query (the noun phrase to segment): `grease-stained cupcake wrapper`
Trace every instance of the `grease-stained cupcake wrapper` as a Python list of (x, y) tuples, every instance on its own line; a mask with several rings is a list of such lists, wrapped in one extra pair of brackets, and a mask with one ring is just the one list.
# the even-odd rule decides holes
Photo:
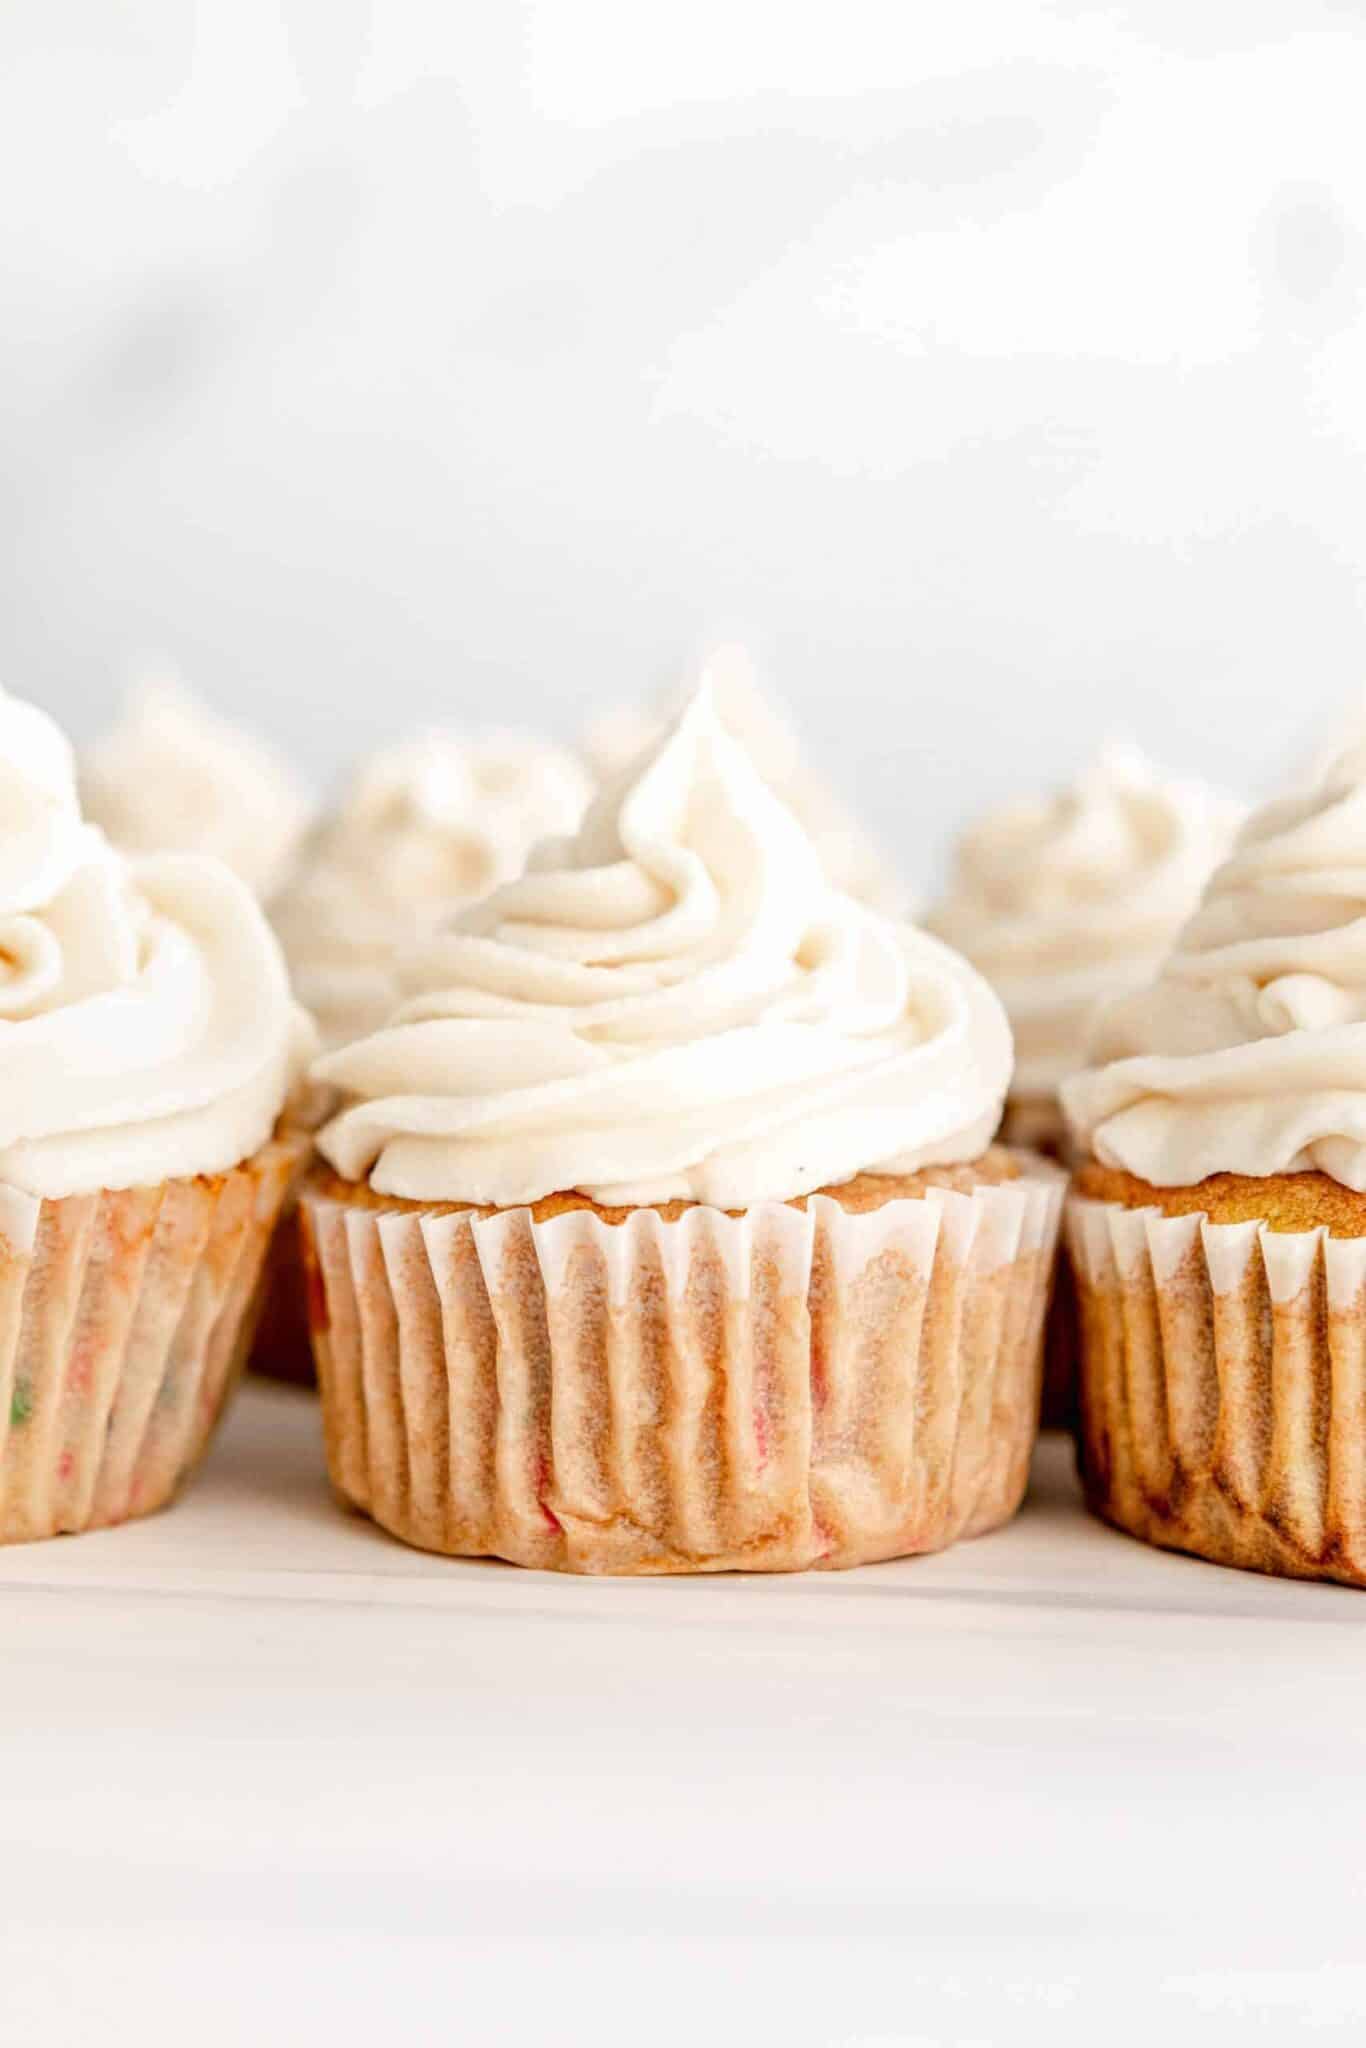
[(222, 1176), (170, 1181), (160, 1186), (46, 1201), (0, 1187), (0, 1542), (21, 1541), (115, 1524), (153, 1511), (168, 1502), (204, 1450), (248, 1345), (263, 1258), (276, 1218), (306, 1150), (306, 1139), (281, 1134), (238, 1168)]
[(965, 1194), (938, 1189), (858, 1215), (819, 1195), (801, 1209), (769, 1203), (738, 1217), (700, 1206), (670, 1223), (647, 1209), (614, 1226), (583, 1210), (538, 1223), (526, 1209), (493, 1214), (382, 1212), (305, 1190), (306, 1247), (329, 1467), (340, 1492), (396, 1535), (425, 1548), (577, 1572), (650, 1573), (843, 1566), (938, 1548), (1006, 1521), (1023, 1494), (1037, 1421), (1043, 1320), (1061, 1215), (1062, 1177), (1041, 1161), (1030, 1178)]
[(1079, 1295), (1082, 1353), (1082, 1464), (1088, 1499), (1095, 1512), (1144, 1540), (1247, 1569), (1366, 1585), (1366, 1240), (1335, 1239), (1323, 1231), (1273, 1233), (1260, 1223), (1212, 1224), (1202, 1215), (1177, 1217), (1074, 1197), (1068, 1203), (1068, 1234)]

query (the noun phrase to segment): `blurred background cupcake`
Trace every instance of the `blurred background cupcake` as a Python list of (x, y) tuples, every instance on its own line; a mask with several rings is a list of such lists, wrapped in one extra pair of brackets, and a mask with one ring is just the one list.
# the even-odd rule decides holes
[(317, 1022), (325, 1046), (334, 1048), (381, 1026), (399, 996), (396, 960), (404, 948), (432, 932), (452, 913), (520, 872), (531, 849), (542, 839), (573, 834), (593, 792), (590, 776), (570, 752), (528, 735), (510, 732), (474, 737), (437, 730), (410, 737), (375, 754), (356, 771), (344, 795), (311, 836), (289, 884), (271, 908), (300, 999)]
[(311, 1032), (292, 1000), (280, 947), (248, 889), (218, 859), (166, 854), (127, 863), (80, 814), (72, 752), (54, 724), (38, 709), (0, 695), (0, 1028), (4, 1042), (4, 1087), (0, 1094), (0, 1541), (26, 1540), (123, 1521), (165, 1505), (203, 1450), (246, 1349), (266, 1244), (307, 1145), (280, 1121), (311, 1045)]
[(546, 846), (528, 869), (408, 957), (404, 1003), (379, 1033), (323, 1060), (316, 1072), (345, 1102), (318, 1140), (325, 1161), (302, 1194), (329, 1467), (340, 1493), (394, 1533), (421, 1547), (570, 1571), (650, 1573), (841, 1566), (937, 1548), (1005, 1521), (1022, 1497), (1037, 1419), (1042, 1328), (1060, 1209), (1061, 1174), (1045, 1162), (990, 1146), (1010, 1081), (1010, 1037), (1002, 1006), (976, 971), (942, 945), (829, 889), (816, 848), (724, 727), (705, 687), (661, 740), (600, 793), (574, 843)]
[(1100, 1003), (1142, 982), (1161, 960), (1196, 903), (1207, 878), (1230, 844), (1243, 810), (1233, 799), (1203, 784), (1162, 774), (1132, 746), (1111, 744), (1073, 784), (1050, 794), (1020, 798), (984, 815), (962, 835), (954, 851), (947, 889), (925, 918), (926, 926), (967, 955), (994, 986), (1008, 1010), (1015, 1041), (1016, 1066), (1002, 1136), (1060, 1155), (1066, 1143), (1059, 1086), (1082, 1063), (1089, 1020)]
[(140, 683), (128, 697), (116, 726), (81, 752), (79, 766), (81, 800), (86, 814), (120, 850), (132, 854), (174, 851), (210, 854), (224, 861), (259, 897), (268, 898), (285, 879), (308, 826), (312, 805), (282, 755), (253, 733), (212, 711), (170, 676), (156, 675)]
[(1145, 1541), (1264, 1571), (1366, 1584), (1366, 751), (1339, 761), (1317, 790), (1276, 800), (1253, 815), (1155, 980), (1105, 1010), (1094, 1027), (1089, 1068), (1064, 1085), (1065, 1103), (1082, 1153), (1069, 1225), (1081, 1311), (1082, 1459), (1087, 1498), (1095, 1511)]

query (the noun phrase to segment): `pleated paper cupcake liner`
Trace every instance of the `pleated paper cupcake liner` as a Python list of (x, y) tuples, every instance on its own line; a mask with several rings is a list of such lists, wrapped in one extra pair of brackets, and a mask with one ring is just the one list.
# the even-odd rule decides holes
[(166, 1505), (202, 1454), (249, 1343), (263, 1259), (277, 1216), (307, 1147), (299, 1137), (280, 1135), (232, 1173), (44, 1202), (11, 1189), (0, 1189), (0, 1541), (23, 1541), (118, 1523)]
[(1323, 1231), (1276, 1234), (1257, 1222), (1213, 1225), (1202, 1215), (1176, 1216), (1073, 1197), (1068, 1206), (1068, 1227), (1081, 1311), (1081, 1460), (1088, 1503), (1101, 1516), (1148, 1542), (1246, 1569), (1366, 1585), (1366, 1240), (1334, 1239)]
[(1063, 1177), (1040, 1160), (1023, 1179), (961, 1193), (938, 1188), (858, 1214), (821, 1195), (802, 1208), (766, 1203), (739, 1217), (698, 1206), (671, 1222), (646, 1209), (615, 1225), (584, 1209), (539, 1222), (525, 1209), (488, 1214), (375, 1207), (306, 1187), (302, 1202), (328, 1461), (338, 1491), (394, 1534), (422, 1548), (571, 1571), (638, 1574), (844, 1566), (935, 1549), (999, 1525), (1015, 1511), (1025, 1487), (1039, 1404), (1042, 1329), (1061, 1214)]

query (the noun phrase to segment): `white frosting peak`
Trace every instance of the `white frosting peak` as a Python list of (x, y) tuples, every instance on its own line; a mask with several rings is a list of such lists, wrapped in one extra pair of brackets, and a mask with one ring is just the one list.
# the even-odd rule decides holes
[(1051, 1095), (1082, 1060), (1088, 1023), (1098, 1004), (1141, 982), (1164, 956), (1233, 835), (1240, 811), (1233, 801), (1199, 784), (1164, 779), (1130, 746), (1110, 746), (1074, 785), (1047, 798), (1019, 800), (982, 819), (960, 840), (947, 893), (927, 922), (939, 935), (962, 950), (997, 988), (1012, 1021), (1018, 1065), (1013, 1088), (1018, 1095)]
[(1067, 1084), (1063, 1100), (1080, 1141), (1099, 1159), (1158, 1185), (1188, 1185), (1221, 1171), (1258, 1176), (1317, 1168), (1358, 1191), (1366, 1191), (1366, 749), (1342, 756), (1316, 791), (1280, 798), (1253, 814), (1157, 977), (1143, 990), (1110, 1006), (1096, 1021), (1091, 1047), (1092, 1068)]
[(278, 948), (248, 890), (216, 861), (170, 856), (127, 865), (79, 814), (72, 753), (54, 724), (38, 709), (0, 693), (0, 1181), (46, 1198), (228, 1170), (265, 1142), (308, 1050)]
[(692, 1198), (731, 1209), (796, 1195), (866, 1170), (902, 1171), (976, 1156), (994, 1130), (1010, 1074), (1010, 1035), (1000, 1006), (980, 977), (939, 943), (879, 916), (828, 887), (812, 843), (725, 730), (704, 687), (655, 750), (602, 790), (573, 844), (545, 847), (526, 874), (458, 918), (411, 957), (404, 976), (409, 999), (384, 1030), (321, 1063), (316, 1074), (353, 1098), (320, 1143), (340, 1173), (406, 1198), (513, 1205), (572, 1188), (613, 1204)]
[[(806, 765), (797, 734), (758, 682), (751, 659), (741, 646), (729, 644), (714, 649), (702, 672), (723, 726), (746, 750), (766, 783), (795, 816), (815, 845), (828, 881), (857, 899), (892, 916), (902, 910), (905, 888), (870, 838), (835, 795)], [(655, 745), (677, 717), (686, 698), (673, 691), (662, 705), (622, 707), (594, 721), (583, 742), (584, 755), (599, 776), (611, 780)]]
[(535, 843), (576, 830), (591, 795), (589, 779), (571, 754), (526, 736), (499, 733), (476, 741), (437, 731), (389, 747), (364, 765), (337, 810), (317, 831), (272, 912), (301, 1000), (317, 1020), (325, 1045), (336, 1047), (379, 1028), (400, 999), (396, 960), (403, 949), (433, 930), (452, 912), (519, 872)]
[(213, 714), (177, 683), (160, 678), (143, 683), (131, 696), (117, 727), (85, 752), (80, 764), (81, 795), (87, 815), (125, 853), (192, 852), (210, 854), (226, 862), (260, 897), (268, 897), (285, 877), (307, 825), (311, 806), (277, 755), (259, 739)]

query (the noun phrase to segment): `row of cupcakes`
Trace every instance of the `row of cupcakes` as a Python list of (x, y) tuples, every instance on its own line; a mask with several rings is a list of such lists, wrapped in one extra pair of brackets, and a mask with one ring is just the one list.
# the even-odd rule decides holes
[[(1082, 1439), (1091, 1502), (1135, 1534), (1266, 1568), (1362, 1576), (1361, 1512), (1342, 1447), (1366, 1449), (1359, 1418), (1335, 1403), (1333, 1285), (1343, 1291), (1355, 1140), (1334, 1130), (1302, 1145), (1304, 1114), (1278, 1125), (1223, 1073), (1278, 1035), (1301, 1064), (1342, 990), (1256, 980), (1237, 920), (1293, 930), (1296, 895), (1264, 860), (1236, 883), (1265, 823), (1254, 819), (1177, 950), (1161, 963), (1236, 825), (1233, 805), (1112, 756), (1073, 793), (996, 817), (968, 838), (933, 926), (962, 952), (878, 909), (896, 887), (756, 718), (753, 692), (732, 662), (598, 791), (578, 832), (546, 841), (521, 871), (525, 846), (460, 867), (480, 804), (468, 749), (447, 778), (433, 742), (377, 765), (269, 886), (300, 986), (329, 1017), (330, 1049), (312, 1067), (319, 1159), (302, 1188), (306, 1278), (286, 1259), (277, 1280), (295, 1309), (310, 1297), (330, 1468), (339, 1491), (396, 1533), (429, 1548), (584, 1570), (786, 1569), (909, 1554), (997, 1524), (1019, 1503), (1037, 1418), (1041, 1345), (1065, 1173), (1036, 1153), (992, 1141), (1002, 1120), (1064, 1155), (1059, 1093), (1084, 1144), (1070, 1230), (1080, 1295)], [(162, 1306), (160, 1366), (126, 1324), (93, 1383), (48, 1332), (0, 1456), (0, 1525), (36, 1535), (41, 1472), (99, 1461), (67, 1436), (135, 1435), (112, 1350), (137, 1355), (153, 1409), (178, 1405), (180, 1327)], [(1200, 1069), (1202, 1142), (1125, 1150), (1186, 1058)], [(527, 773), (522, 792), (559, 790), (562, 835), (586, 796), (580, 768), (563, 755), (564, 778)], [(235, 1358), (245, 1341), (269, 1220), (236, 1276), (242, 1328), (217, 1346)], [(1145, 1034), (1164, 1067), (1145, 1097), (1096, 1117), (1092, 1099), (1144, 1083)], [(1288, 1239), (1321, 1324), (1283, 1314)], [(144, 1144), (142, 1180), (223, 1171)], [(109, 1203), (101, 1188), (14, 1184), (28, 1201)], [(96, 811), (119, 783), (105, 748), (82, 778)], [(101, 1346), (80, 1277), (65, 1285), (88, 1352)], [(1096, 999), (1156, 971), (1155, 993), (1096, 1013)], [(1355, 786), (1348, 763), (1314, 800), (1334, 813)], [(1239, 1165), (1241, 1213), (1225, 1219), (1217, 1175)], [(1322, 967), (1339, 927), (1325, 921), (1299, 949)], [(996, 981), (1023, 1045), (1018, 1070), (1001, 1001), (964, 953)], [(199, 1370), (201, 1421), (226, 1386)], [(508, 797), (519, 776), (497, 767), (483, 795)], [(124, 1511), (159, 1504), (144, 1472)], [(1204, 1259), (1204, 1297), (1193, 1312), (1191, 1266)], [(1089, 1030), (1101, 1065), (1077, 1079)], [(492, 892), (459, 911), (467, 876)], [(1240, 1314), (1226, 1312), (1237, 1243)], [(1341, 911), (1351, 865), (1324, 894)], [(69, 1499), (51, 1526), (85, 1525)]]
[[(121, 855), (79, 814), (70, 751), (43, 715), (5, 699), (11, 729), (0, 750), (28, 828), (13, 846), (5, 949), (40, 966), (7, 986), (6, 1038), (47, 1076), (10, 1105), (16, 1139), (0, 1155), (15, 1209), (6, 1249), (9, 1406), (0, 1472), (4, 1533), (28, 1537), (118, 1520), (163, 1504), (201, 1449), (248, 1341), (269, 1239), (326, 1101), (299, 1207), (329, 1463), (339, 1491), (413, 1543), (569, 1569), (647, 1571), (839, 1565), (932, 1548), (1004, 1521), (1021, 1498), (1036, 1426), (1040, 1341), (1061, 1210), (1062, 1175), (1044, 1161), (992, 1147), (1011, 1073), (1010, 1029), (989, 985), (940, 942), (834, 888), (816, 839), (774, 793), (704, 685), (638, 758), (604, 781), (575, 834), (544, 841), (521, 872), (467, 909), (403, 934), (392, 1014), (301, 1066), (300, 1023), (277, 938), (246, 887), (209, 855)], [(124, 944), (105, 929), (116, 904), (129, 921)], [(209, 1227), (224, 1208), (236, 1235)]]

